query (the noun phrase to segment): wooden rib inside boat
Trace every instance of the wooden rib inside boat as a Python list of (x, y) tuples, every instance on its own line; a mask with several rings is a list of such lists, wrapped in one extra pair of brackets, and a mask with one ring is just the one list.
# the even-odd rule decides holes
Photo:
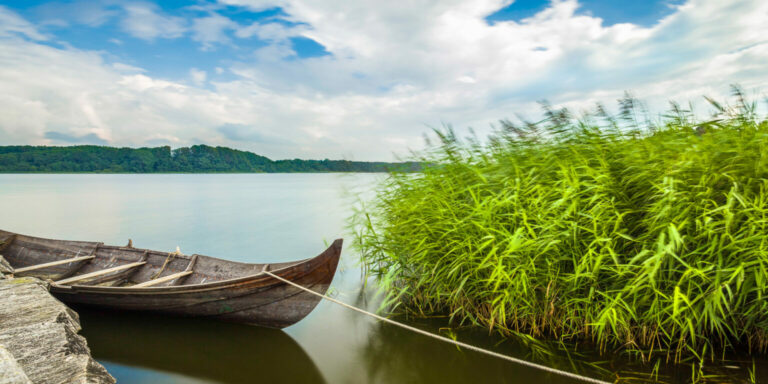
[(239, 263), (202, 255), (185, 255), (178, 252), (164, 252), (135, 248), (131, 246), (112, 246), (97, 242), (54, 240), (23, 235), (0, 230), (0, 253), (14, 269), (14, 275), (36, 277), (51, 281), (51, 292), (63, 302), (89, 305), (120, 310), (148, 311), (186, 316), (204, 317), (277, 328), (282, 328), (295, 323), (310, 313), (321, 299), (262, 273), (267, 271), (322, 294), (326, 292), (335, 274), (342, 248), (342, 240), (338, 239), (318, 256), (300, 261), (268, 264)]

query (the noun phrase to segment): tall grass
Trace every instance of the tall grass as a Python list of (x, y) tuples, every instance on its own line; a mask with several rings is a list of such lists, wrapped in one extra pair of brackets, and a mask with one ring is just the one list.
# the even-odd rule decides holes
[(637, 121), (633, 98), (622, 99), (620, 116), (611, 118), (601, 107), (591, 116), (575, 119), (566, 111), (544, 106), (546, 119), (537, 123), (514, 124), (505, 120), (488, 140), (458, 139), (450, 129), (437, 130), (440, 141), (414, 159), (431, 164), (419, 175), (393, 174), (378, 187), (375, 199), (352, 217), (357, 233), (356, 242), (368, 271), (379, 278), (391, 305), (418, 314), (446, 313), (454, 322), (475, 324), (504, 333), (521, 333), (596, 344), (603, 351), (627, 350), (643, 359), (674, 361), (716, 359), (731, 348), (764, 351), (768, 345), (768, 136), (768, 121), (757, 116), (755, 103), (747, 102), (737, 87), (734, 106), (710, 101), (717, 115), (707, 121), (697, 121), (691, 112), (673, 103), (671, 111), (657, 122)]

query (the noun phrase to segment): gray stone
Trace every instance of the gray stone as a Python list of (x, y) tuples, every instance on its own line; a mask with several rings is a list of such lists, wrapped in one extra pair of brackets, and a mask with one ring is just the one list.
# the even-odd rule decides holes
[(49, 294), (47, 283), (35, 278), (25, 277), (0, 280), (0, 344), (5, 346), (31, 382), (47, 384), (92, 383), (114, 383), (115, 381), (99, 363), (92, 359), (85, 339), (76, 333), (81, 329), (78, 314)]
[(0, 384), (33, 384), (26, 375), (21, 367), (10, 352), (2, 345), (0, 345)]

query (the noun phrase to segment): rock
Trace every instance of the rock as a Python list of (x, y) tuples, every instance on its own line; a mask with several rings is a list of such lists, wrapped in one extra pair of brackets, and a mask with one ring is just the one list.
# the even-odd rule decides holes
[(2, 345), (0, 345), (0, 384), (33, 384), (26, 375), (21, 367), (10, 352)]
[(84, 383), (115, 383), (115, 379), (98, 363), (91, 356), (85, 339), (76, 333), (81, 329), (78, 314), (49, 294), (47, 283), (31, 277), (5, 279), (0, 281), (0, 345), (4, 345), (32, 383), (55, 384)]

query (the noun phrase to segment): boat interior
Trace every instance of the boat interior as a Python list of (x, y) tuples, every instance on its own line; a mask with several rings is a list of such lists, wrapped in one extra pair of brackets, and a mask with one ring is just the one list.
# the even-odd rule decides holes
[(125, 246), (112, 246), (97, 242), (54, 240), (21, 235), (0, 230), (0, 254), (14, 269), (14, 276), (31, 276), (53, 281), (56, 285), (65, 285), (144, 288), (205, 284), (254, 275), (266, 270), (272, 271), (284, 268), (301, 262), (262, 264), (252, 264), (229, 261), (196, 254), (186, 255), (179, 252), (163, 252), (132, 247), (131, 241)]

